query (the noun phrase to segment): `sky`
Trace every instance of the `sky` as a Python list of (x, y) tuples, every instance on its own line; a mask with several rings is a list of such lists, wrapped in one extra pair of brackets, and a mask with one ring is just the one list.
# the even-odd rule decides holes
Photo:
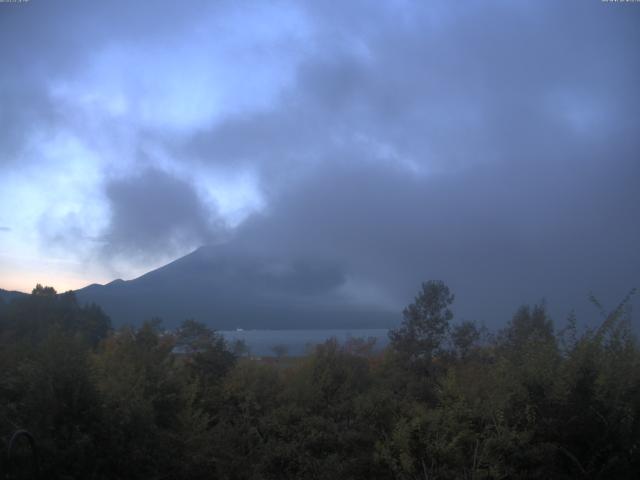
[(0, 6), (0, 288), (28, 291), (38, 282), (63, 290), (136, 277), (205, 245), (229, 245), (283, 258), (335, 264), (342, 289), (356, 298), (398, 309), (410, 301), (424, 279), (442, 279), (454, 290), (463, 315), (489, 320), (527, 302), (546, 300), (559, 317), (582, 305), (591, 291), (612, 308), (640, 279), (640, 4), (599, 1), (361, 1), (339, 2), (289, 1), (207, 1), (103, 2), (33, 0)]

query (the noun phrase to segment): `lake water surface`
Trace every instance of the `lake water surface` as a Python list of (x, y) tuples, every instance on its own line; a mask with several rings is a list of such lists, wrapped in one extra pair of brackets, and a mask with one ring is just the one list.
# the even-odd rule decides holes
[(309, 351), (315, 345), (323, 342), (332, 337), (343, 343), (350, 338), (362, 338), (366, 339), (371, 337), (376, 339), (375, 349), (380, 350), (388, 344), (388, 329), (322, 329), (320, 330), (253, 330), (231, 331), (219, 331), (227, 341), (232, 342), (239, 340), (243, 340), (249, 348), (251, 355), (263, 356), (274, 355), (273, 347), (280, 345), (286, 347), (287, 355), (301, 355)]

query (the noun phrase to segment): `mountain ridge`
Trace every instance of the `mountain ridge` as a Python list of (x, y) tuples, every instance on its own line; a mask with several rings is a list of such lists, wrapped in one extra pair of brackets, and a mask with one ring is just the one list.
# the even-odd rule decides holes
[(174, 327), (187, 318), (194, 318), (216, 329), (359, 328), (389, 327), (398, 322), (396, 312), (353, 300), (342, 290), (347, 276), (335, 263), (321, 261), (287, 260), (258, 253), (242, 251), (222, 245), (201, 247), (186, 255), (131, 280), (118, 279), (103, 285), (93, 284), (74, 291), (82, 303), (97, 303), (111, 317), (114, 325), (137, 324), (152, 318), (161, 318), (167, 327)]
[(0, 299), (6, 302), (8, 302), (14, 299), (23, 297), (24, 296), (28, 295), (29, 294), (23, 292), (3, 289), (0, 288)]

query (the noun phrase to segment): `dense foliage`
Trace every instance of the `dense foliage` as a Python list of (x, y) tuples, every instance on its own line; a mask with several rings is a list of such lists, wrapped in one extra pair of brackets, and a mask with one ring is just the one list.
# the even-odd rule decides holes
[[(405, 308), (403, 325), (390, 333), (390, 347), (377, 352), (370, 341), (354, 340), (342, 345), (331, 339), (304, 358), (291, 359), (281, 352), (273, 359), (249, 357), (240, 345), (231, 348), (219, 335), (196, 321), (186, 321), (176, 332), (163, 331), (158, 320), (114, 331), (98, 306), (80, 306), (72, 293), (57, 295), (53, 289), (38, 286), (30, 296), (0, 305), (0, 436), (6, 443), (13, 432), (24, 427), (34, 435), (38, 446), (41, 479), (365, 479), (640, 478), (640, 350), (630, 328), (625, 302), (604, 318), (597, 329), (579, 331), (573, 318), (557, 333), (543, 305), (520, 308), (503, 330), (491, 335), (471, 322), (453, 323), (453, 295), (442, 282), (426, 282), (412, 305)], [(30, 474), (28, 461), (11, 466), (4, 457), (1, 469)]]

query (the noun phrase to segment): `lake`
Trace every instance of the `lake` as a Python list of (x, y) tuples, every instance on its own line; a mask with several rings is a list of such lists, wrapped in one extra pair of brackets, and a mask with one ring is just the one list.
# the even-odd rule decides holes
[(243, 340), (249, 348), (251, 355), (263, 356), (274, 355), (273, 347), (278, 345), (286, 347), (288, 355), (302, 355), (315, 345), (323, 342), (330, 338), (335, 338), (342, 344), (350, 338), (362, 338), (366, 339), (371, 337), (376, 339), (375, 350), (380, 350), (388, 344), (388, 329), (321, 329), (317, 330), (261, 330), (219, 331), (230, 344), (237, 340)]

